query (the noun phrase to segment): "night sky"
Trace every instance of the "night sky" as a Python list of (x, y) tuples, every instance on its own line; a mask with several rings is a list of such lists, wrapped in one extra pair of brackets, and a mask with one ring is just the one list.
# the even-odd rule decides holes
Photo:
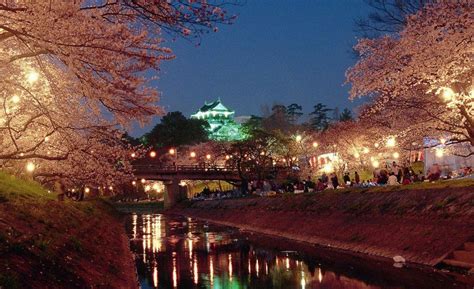
[[(188, 116), (196, 111), (206, 100), (210, 101), (220, 97), (223, 103), (236, 111), (236, 116), (241, 115), (261, 114), (263, 105), (271, 106), (276, 103), (288, 104), (295, 103), (302, 105), (305, 112), (310, 112), (315, 103), (322, 102), (331, 107), (353, 107), (358, 105), (348, 100), (348, 86), (344, 85), (344, 73), (356, 60), (350, 49), (356, 42), (358, 35), (355, 31), (354, 20), (369, 14), (369, 7), (361, 0), (248, 0), (243, 7), (228, 7), (229, 12), (239, 14), (234, 25), (220, 27), (217, 33), (212, 32), (204, 36), (199, 47), (186, 40), (167, 41), (165, 45), (173, 49), (177, 59), (164, 63), (158, 75), (159, 79), (153, 83), (163, 93), (159, 103), (167, 111), (181, 111)], [(153, 123), (143, 128), (135, 128), (131, 134), (138, 136), (149, 130), (159, 120), (158, 116)]]

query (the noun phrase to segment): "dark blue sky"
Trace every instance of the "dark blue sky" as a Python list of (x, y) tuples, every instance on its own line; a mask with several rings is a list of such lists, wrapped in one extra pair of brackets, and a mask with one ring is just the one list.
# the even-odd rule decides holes
[[(237, 115), (261, 114), (261, 105), (286, 104), (297, 103), (303, 106), (305, 112), (310, 112), (314, 103), (321, 102), (331, 107), (352, 107), (356, 105), (348, 100), (348, 86), (343, 86), (345, 70), (356, 61), (349, 49), (355, 44), (358, 35), (354, 30), (354, 19), (366, 16), (370, 10), (363, 0), (248, 0), (245, 6), (239, 7), (229, 7), (230, 13), (236, 13), (240, 16), (233, 25), (220, 27), (219, 32), (205, 35), (199, 48), (185, 40), (169, 41), (165, 45), (173, 49), (176, 59), (163, 64), (158, 80), (154, 83), (163, 94), (159, 104), (169, 111), (181, 111), (188, 116), (196, 111), (206, 100), (210, 101), (220, 97), (224, 104), (235, 110)], [(135, 128), (132, 133), (136, 136), (143, 134), (159, 121), (158, 116), (153, 123), (144, 128)]]

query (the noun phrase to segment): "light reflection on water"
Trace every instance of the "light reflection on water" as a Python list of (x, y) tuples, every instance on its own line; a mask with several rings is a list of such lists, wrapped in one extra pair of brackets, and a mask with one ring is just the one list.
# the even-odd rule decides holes
[(337, 289), (341, 288), (360, 289), (402, 289), (415, 287), (393, 284), (373, 285), (361, 278), (354, 278), (353, 274), (349, 277), (324, 267), (316, 261), (303, 258), (292, 252), (270, 250), (253, 245), (238, 230), (230, 228), (210, 225), (190, 218), (165, 216), (160, 214), (149, 214), (139, 215), (133, 214), (128, 223), (128, 229), (131, 240), (132, 251), (137, 255), (136, 261), (141, 287), (145, 289), (152, 288), (199, 288), (220, 289), (224, 288), (235, 289), (245, 288), (252, 289), (290, 289), (294, 288), (303, 289)]

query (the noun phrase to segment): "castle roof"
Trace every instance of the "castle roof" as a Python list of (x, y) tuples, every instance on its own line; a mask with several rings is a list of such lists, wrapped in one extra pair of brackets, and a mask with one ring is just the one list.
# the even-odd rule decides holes
[(219, 97), (218, 99), (210, 103), (205, 102), (205, 104), (198, 110), (201, 112), (213, 111), (218, 112), (234, 112), (225, 106), (224, 106), (221, 101)]

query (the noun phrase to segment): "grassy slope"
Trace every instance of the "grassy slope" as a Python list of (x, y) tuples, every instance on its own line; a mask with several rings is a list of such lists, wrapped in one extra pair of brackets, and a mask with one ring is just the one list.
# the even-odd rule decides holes
[(58, 202), (55, 196), (34, 182), (19, 179), (0, 172), (0, 288), (134, 288), (133, 266), (123, 234), (123, 227), (114, 211), (106, 203), (99, 200), (79, 203), (70, 201)]
[(408, 191), (418, 190), (435, 189), (451, 189), (471, 187), (474, 188), (474, 178), (464, 178), (466, 179), (446, 180), (441, 180), (434, 182), (412, 183), (408, 185), (387, 186), (383, 186), (366, 188), (352, 188), (332, 190), (323, 191), (326, 192), (355, 192), (362, 192), (360, 191), (369, 192), (382, 192), (401, 191), (399, 190)]

